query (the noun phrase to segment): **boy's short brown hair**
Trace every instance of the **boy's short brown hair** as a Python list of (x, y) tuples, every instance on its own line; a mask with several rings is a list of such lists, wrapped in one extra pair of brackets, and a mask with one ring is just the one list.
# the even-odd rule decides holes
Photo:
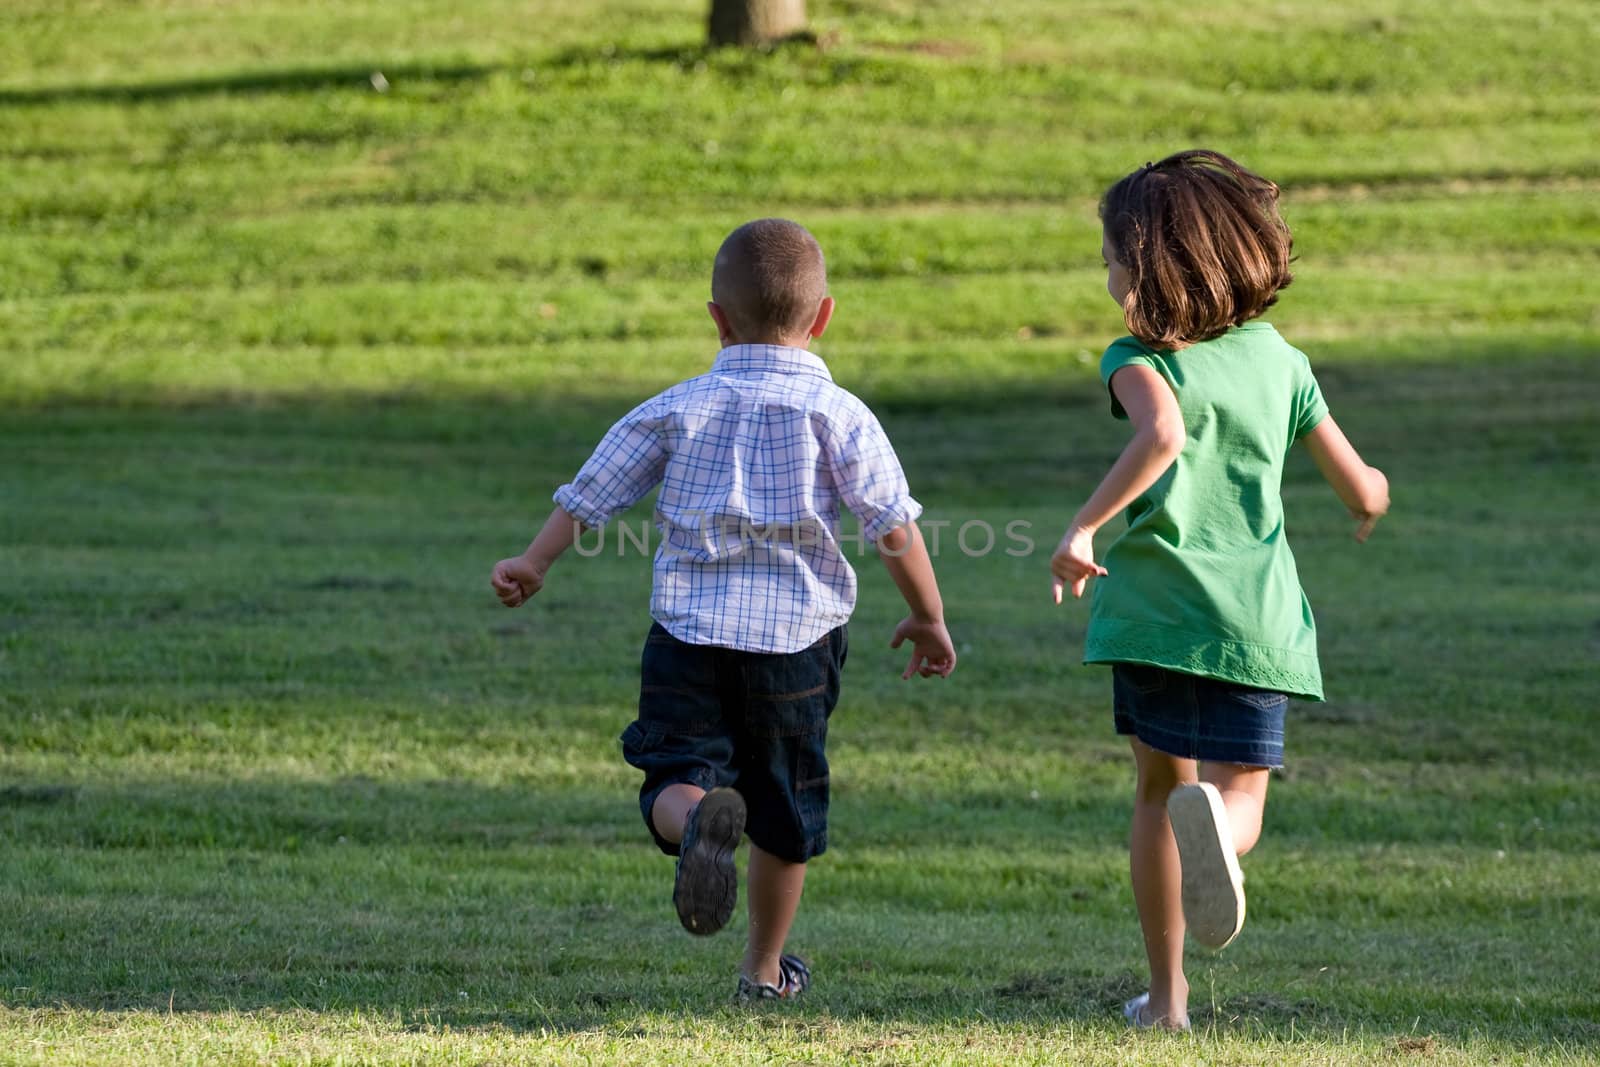
[(724, 310), (734, 331), (743, 342), (763, 342), (792, 337), (809, 330), (827, 293), (825, 261), (819, 244), (805, 228), (787, 219), (767, 218), (746, 223), (732, 232), (723, 242), (715, 259), (712, 281), (712, 300)]
[(1149, 164), (1113, 184), (1100, 204), (1100, 215), (1110, 247), (1129, 274), (1130, 289), (1122, 304), (1126, 325), (1134, 336), (1155, 349), (1176, 349), (1213, 338), (1261, 314), (1291, 282), (1292, 235), (1278, 211), (1279, 186), (1215, 151), (1190, 149)]

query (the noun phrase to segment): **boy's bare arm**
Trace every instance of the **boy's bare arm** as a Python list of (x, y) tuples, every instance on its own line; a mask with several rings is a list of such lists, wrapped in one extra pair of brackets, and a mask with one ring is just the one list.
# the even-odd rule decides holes
[(540, 591), (549, 568), (573, 543), (582, 527), (581, 523), (564, 509), (558, 506), (553, 510), (536, 538), (520, 556), (501, 560), (492, 571), (491, 584), (502, 603), (508, 607), (518, 607)]
[(1377, 521), (1388, 512), (1390, 504), (1388, 481), (1383, 472), (1365, 463), (1345, 436), (1332, 417), (1328, 416), (1301, 438), (1322, 474), (1359, 524), (1354, 535), (1357, 542), (1365, 542)]
[(908, 679), (915, 675), (946, 677), (954, 669), (957, 657), (943, 618), (942, 601), (926, 546), (916, 523), (912, 521), (891, 531), (878, 540), (879, 554), (911, 612), (896, 628), (890, 648), (899, 648), (908, 638), (913, 644), (911, 660), (901, 678)]
[(1063, 590), (1069, 586), (1074, 596), (1081, 598), (1087, 579), (1107, 573), (1094, 560), (1093, 539), (1097, 530), (1151, 487), (1172, 464), (1187, 442), (1182, 412), (1169, 384), (1157, 371), (1143, 365), (1130, 365), (1117, 370), (1111, 380), (1111, 388), (1126, 412), (1136, 432), (1090, 498), (1078, 511), (1051, 559), (1054, 602), (1061, 603)]

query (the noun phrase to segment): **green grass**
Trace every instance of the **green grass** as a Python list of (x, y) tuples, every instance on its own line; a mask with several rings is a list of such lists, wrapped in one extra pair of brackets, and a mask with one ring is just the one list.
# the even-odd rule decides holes
[[(1589, 543), (1600, 497), (1600, 230), (1595, 11), (1581, 3), (1144, 6), (813, 1), (823, 44), (758, 55), (700, 52), (702, 3), (613, 0), (584, 18), (564, 4), (106, 2), (23, 2), (0, 11), (0, 971), (0, 1063), (1157, 1063), (1594, 1062), (1600, 1059), (1600, 794), (1593, 781), (1600, 586)], [(647, 843), (615, 738), (631, 716), (649, 564), (635, 555), (563, 560), (538, 602), (509, 614), (486, 589), (489, 564), (520, 546), (608, 422), (652, 390), (706, 365), (715, 342), (702, 306), (715, 243), (746, 217), (787, 212), (814, 228), (827, 250), (840, 316), (819, 350), (881, 412), (931, 520), (1028, 521), (1042, 552), (1121, 446), (1093, 365), (1119, 327), (1099, 269), (1095, 196), (1131, 166), (1196, 142), (1231, 151), (1281, 182), (1302, 261), (1272, 320), (1311, 355), (1340, 424), (1395, 483), (1396, 513), (1359, 549), (1334, 499), (1301, 456), (1284, 483), (1294, 545), (1320, 627), (1329, 703), (1296, 705), (1262, 844), (1248, 859), (1252, 920), (1237, 946), (1191, 961), (1197, 1034), (1183, 1039), (1127, 1033), (1116, 1009), (1144, 978), (1124, 854), (1132, 768), (1110, 728), (1105, 672), (1079, 666), (1085, 609), (1048, 606), (1043, 555), (967, 557), (945, 530), (938, 565), (963, 663), (948, 684), (898, 683), (893, 586), (869, 557), (834, 737), (833, 849), (815, 865), (794, 940), (819, 975), (807, 1002), (747, 1013), (727, 1004), (743, 921), (715, 940), (687, 939), (669, 915), (670, 864)]]

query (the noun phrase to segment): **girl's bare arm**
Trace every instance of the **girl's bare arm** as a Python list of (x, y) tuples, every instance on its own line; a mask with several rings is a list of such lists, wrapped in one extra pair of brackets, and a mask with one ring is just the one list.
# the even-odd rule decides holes
[(1388, 480), (1382, 472), (1364, 462), (1330, 415), (1301, 438), (1324, 477), (1358, 522), (1355, 539), (1364, 543), (1379, 519), (1389, 511), (1390, 503)]
[(1181, 409), (1169, 383), (1156, 371), (1144, 365), (1129, 365), (1114, 372), (1109, 385), (1134, 426), (1134, 435), (1092, 495), (1078, 511), (1052, 558), (1052, 595), (1059, 604), (1064, 590), (1070, 588), (1074, 597), (1081, 597), (1088, 578), (1106, 574), (1094, 560), (1093, 539), (1095, 532), (1152, 486), (1172, 464), (1187, 442)]

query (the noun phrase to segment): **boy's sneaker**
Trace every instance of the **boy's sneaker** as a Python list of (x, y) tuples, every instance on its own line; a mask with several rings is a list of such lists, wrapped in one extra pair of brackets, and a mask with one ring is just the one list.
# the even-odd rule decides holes
[(737, 898), (737, 878), (734, 856), (743, 834), (746, 818), (746, 806), (741, 794), (730, 788), (718, 788), (708, 792), (688, 815), (677, 861), (673, 901), (684, 929), (696, 935), (709, 935), (721, 929), (731, 917)]
[(811, 983), (811, 975), (807, 964), (797, 956), (785, 954), (780, 956), (779, 962), (780, 978), (778, 986), (755, 982), (741, 973), (739, 977), (736, 998), (740, 1003), (754, 1000), (787, 999), (799, 996), (807, 990)]
[(1228, 815), (1219, 791), (1209, 782), (1182, 785), (1171, 791), (1167, 803), (1170, 822), (1180, 855), (1182, 874), (1182, 906), (1189, 932), (1199, 944), (1219, 949), (1231, 942), (1241, 930), (1245, 916), (1243, 880), (1235, 852)]

